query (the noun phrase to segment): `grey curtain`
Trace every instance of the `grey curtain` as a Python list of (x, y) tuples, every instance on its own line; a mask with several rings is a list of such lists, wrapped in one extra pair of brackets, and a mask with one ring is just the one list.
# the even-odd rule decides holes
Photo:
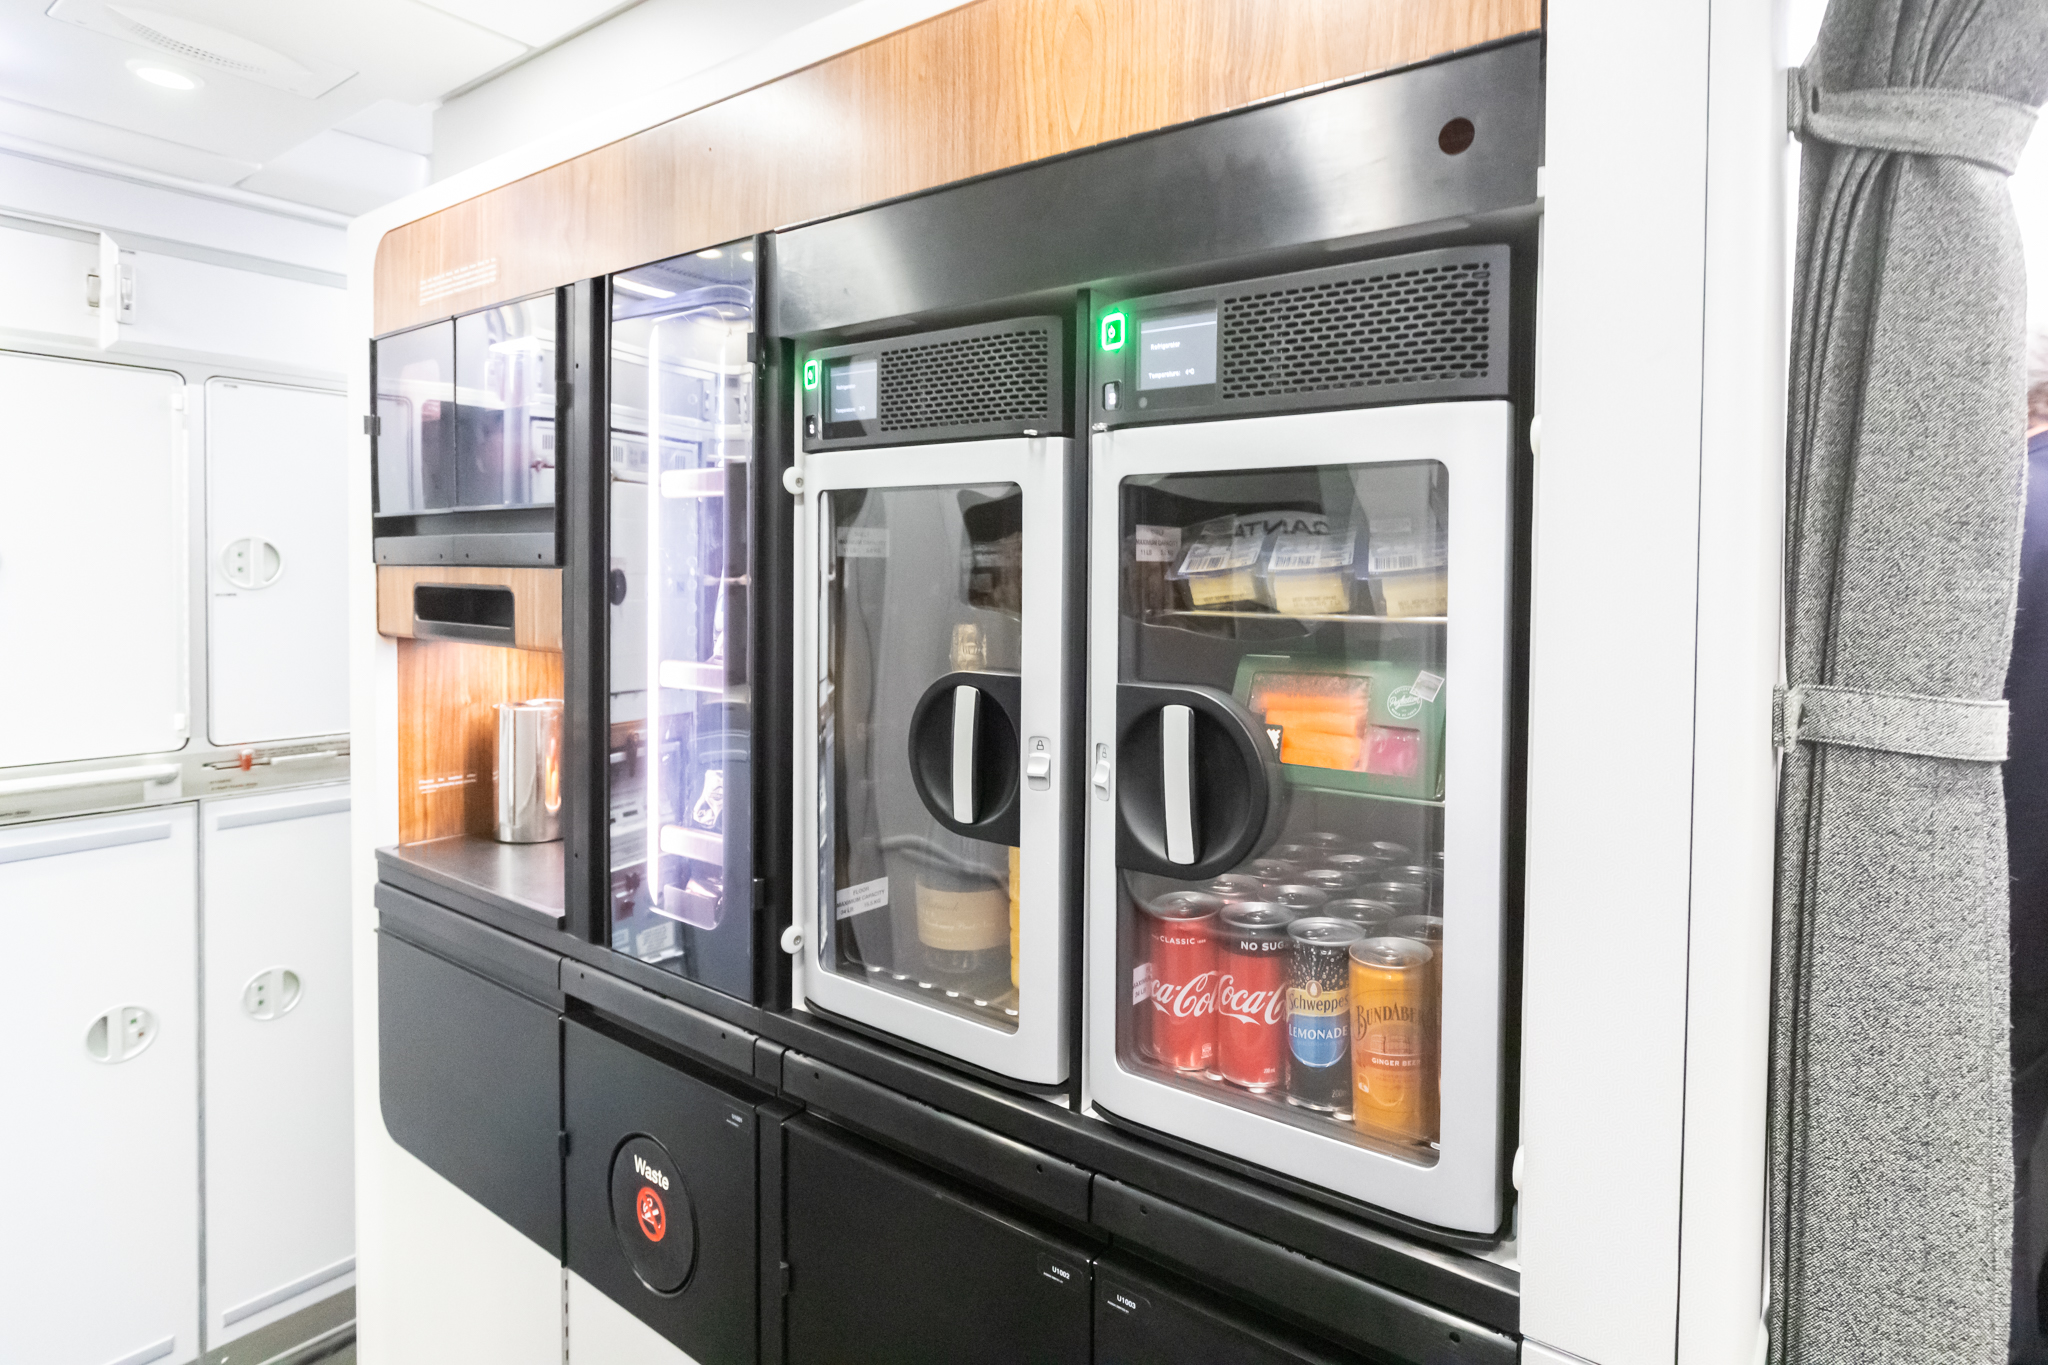
[(2011, 1224), (2006, 855), (2000, 767), (2024, 466), (2024, 262), (2006, 184), (2048, 89), (2048, 0), (1832, 0), (1814, 53), (1790, 85), (1792, 123), (1803, 143), (1788, 450), (1787, 689), (1781, 699), (1782, 768), (1771, 1100), (1771, 1360), (1805, 1365), (2005, 1361)]

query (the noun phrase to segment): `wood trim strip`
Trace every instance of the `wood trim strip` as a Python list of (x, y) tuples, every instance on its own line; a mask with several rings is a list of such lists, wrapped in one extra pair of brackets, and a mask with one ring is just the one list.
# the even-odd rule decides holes
[(486, 584), (507, 586), (515, 595), (514, 639), (519, 650), (562, 652), (562, 570), (554, 569), (461, 566), (457, 567), (380, 565), (377, 569), (377, 626), (379, 634), (400, 639), (414, 638), (412, 593), (416, 584)]
[(1288, 93), (1404, 65), (1540, 28), (1542, 0), (980, 0), (764, 85), (623, 139), (388, 232), (379, 244), (375, 268), (375, 328), (381, 333), (714, 244), (1215, 114)]

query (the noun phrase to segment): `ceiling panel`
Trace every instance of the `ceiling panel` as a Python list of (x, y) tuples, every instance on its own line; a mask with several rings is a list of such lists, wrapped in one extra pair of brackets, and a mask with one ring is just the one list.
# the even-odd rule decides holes
[[(258, 166), (382, 100), (411, 105), (426, 103), (524, 54), (526, 46), (413, 0), (350, 0), (342, 5), (272, 0), (155, 0), (151, 8), (165, 9), (247, 38), (303, 63), (338, 66), (357, 73), (314, 100), (195, 62), (177, 60), (154, 47), (47, 17), (47, 0), (0, 0), (0, 98), (144, 139), (130, 143), (133, 156), (107, 152), (109, 133), (81, 131), (61, 118), (40, 120), (45, 132), (9, 129), (72, 150), (90, 151), (172, 174), (192, 175), (195, 153)], [(153, 58), (204, 82), (196, 91), (171, 91), (144, 83), (127, 68), (130, 59)], [(220, 183), (224, 168), (218, 166), (202, 179)], [(147, 152), (158, 142), (183, 151)]]
[(634, 0), (539, 0), (432, 0), (433, 7), (532, 47), (542, 47), (617, 10), (628, 8), (639, 0)]
[(257, 163), (219, 155), (140, 132), (80, 118), (7, 99), (0, 99), (0, 133), (67, 151), (141, 167), (209, 184), (234, 185), (257, 168)]

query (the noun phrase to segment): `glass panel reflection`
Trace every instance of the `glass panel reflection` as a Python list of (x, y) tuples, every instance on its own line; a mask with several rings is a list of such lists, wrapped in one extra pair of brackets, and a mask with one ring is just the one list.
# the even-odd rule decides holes
[(826, 636), (821, 659), (820, 774), (824, 777), (820, 890), (821, 960), (832, 970), (1013, 1032), (1017, 1021), (1018, 849), (956, 833), (935, 819), (912, 782), (910, 744), (912, 715), (929, 687), (949, 673), (1020, 671), (1023, 585), (1022, 494), (1017, 485), (1006, 483), (844, 491), (826, 494), (819, 551)]
[(1121, 873), (1120, 963), (1133, 989), (1117, 1040), (1123, 1064), (1225, 1101), (1426, 1163), (1435, 1161), (1443, 952), (1443, 824), (1448, 594), (1448, 474), (1438, 462), (1417, 462), (1135, 477), (1122, 484), (1120, 677), (1124, 682), (1194, 684), (1227, 694), (1251, 715), (1277, 753), (1285, 798), (1277, 836), (1221, 875), (1189, 882), (1127, 870)]
[(638, 268), (614, 279), (610, 529), (610, 839), (613, 949), (738, 996), (752, 995), (751, 714), (747, 650), (749, 470), (754, 420), (752, 251), (739, 245)]

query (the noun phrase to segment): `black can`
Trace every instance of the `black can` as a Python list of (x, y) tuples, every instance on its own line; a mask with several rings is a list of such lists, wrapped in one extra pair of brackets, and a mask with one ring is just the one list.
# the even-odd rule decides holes
[(1349, 952), (1351, 945), (1367, 937), (1361, 925), (1346, 920), (1320, 916), (1295, 920), (1287, 929), (1292, 946), (1288, 978), (1288, 1022), (1287, 1097), (1290, 1103), (1319, 1112), (1340, 1113), (1350, 1109), (1352, 1082), (1350, 1059)]
[(1364, 882), (1364, 878), (1354, 871), (1321, 867), (1306, 869), (1301, 875), (1301, 884), (1317, 888), (1332, 896), (1353, 894)]
[(1322, 868), (1355, 874), (1363, 881), (1378, 880), (1384, 868), (1388, 866), (1386, 860), (1369, 854), (1347, 851), (1337, 851), (1325, 854), (1318, 862)]
[(1383, 880), (1362, 886), (1358, 894), (1366, 898), (1385, 902), (1394, 906), (1401, 915), (1418, 915), (1427, 913), (1429, 898), (1426, 886), (1406, 881)]
[(1386, 881), (1410, 882), (1423, 886), (1427, 896), (1428, 914), (1440, 914), (1443, 881), (1441, 871), (1433, 866), (1412, 864), (1389, 868), (1383, 875)]
[(1386, 925), (1400, 917), (1401, 912), (1385, 902), (1362, 897), (1352, 897), (1328, 902), (1318, 913), (1325, 917), (1339, 919), (1357, 924), (1366, 930), (1366, 937), (1384, 936), (1387, 932)]

